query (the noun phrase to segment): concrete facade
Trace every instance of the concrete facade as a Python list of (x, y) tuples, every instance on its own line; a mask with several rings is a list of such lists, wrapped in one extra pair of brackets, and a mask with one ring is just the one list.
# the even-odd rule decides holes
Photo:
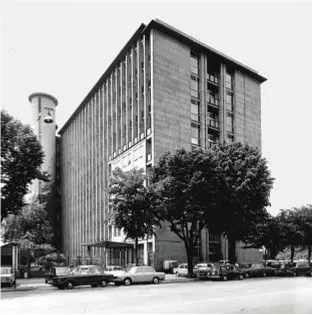
[[(126, 171), (136, 166), (147, 172), (164, 153), (182, 147), (189, 149), (193, 146), (208, 149), (215, 141), (236, 141), (247, 142), (261, 148), (260, 93), (260, 84), (266, 80), (253, 70), (245, 66), (157, 20), (153, 20), (149, 25), (140, 27), (60, 131), (61, 139), (61, 184), (63, 247), (68, 258), (72, 260), (93, 258), (93, 262), (97, 261), (106, 264), (125, 264), (132, 261), (132, 251), (123, 233), (114, 227), (108, 218), (109, 209), (107, 192), (109, 175), (117, 165)], [(175, 259), (181, 262), (187, 261), (184, 245), (178, 237), (170, 231), (169, 226), (165, 225), (160, 229), (156, 228), (156, 236), (140, 241), (140, 254), (142, 263), (155, 265), (156, 269), (161, 269), (164, 260)], [(216, 235), (209, 235), (208, 231), (203, 231), (201, 240), (197, 247), (197, 260), (212, 260), (227, 259), (227, 241)]]

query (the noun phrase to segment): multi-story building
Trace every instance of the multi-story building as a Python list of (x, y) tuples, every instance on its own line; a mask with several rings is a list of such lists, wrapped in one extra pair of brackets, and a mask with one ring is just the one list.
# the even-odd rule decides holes
[[(182, 147), (189, 149), (193, 146), (208, 149), (215, 141), (242, 141), (261, 148), (261, 121), (260, 86), (266, 79), (250, 68), (158, 20), (153, 20), (147, 25), (141, 25), (59, 132), (61, 136), (61, 190), (63, 233), (63, 248), (69, 259), (93, 257), (97, 258), (104, 263), (125, 264), (133, 259), (131, 241), (125, 241), (123, 233), (112, 225), (108, 217), (109, 209), (107, 192), (109, 175), (116, 166), (126, 170), (136, 167), (142, 168), (147, 172), (165, 152)], [(181, 262), (187, 260), (184, 245), (169, 229), (167, 225), (156, 229), (156, 237), (151, 237), (140, 241), (142, 263), (153, 263), (157, 269), (161, 268), (162, 260), (175, 259)], [(209, 235), (208, 231), (203, 231), (201, 240), (196, 249), (199, 259), (215, 260), (227, 258), (227, 242), (216, 235)], [(247, 254), (245, 250), (238, 257)]]

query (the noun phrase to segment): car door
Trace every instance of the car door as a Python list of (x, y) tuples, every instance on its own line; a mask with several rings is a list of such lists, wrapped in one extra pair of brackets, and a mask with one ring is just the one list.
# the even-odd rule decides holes
[(148, 282), (152, 282), (153, 279), (155, 275), (155, 271), (153, 267), (147, 266), (145, 268), (144, 266), (144, 271), (145, 275), (144, 276), (145, 280), (143, 281)]
[(141, 282), (145, 282), (145, 275), (143, 267), (138, 267), (136, 268), (135, 268), (134, 272), (132, 277), (131, 277), (133, 282), (139, 283)]

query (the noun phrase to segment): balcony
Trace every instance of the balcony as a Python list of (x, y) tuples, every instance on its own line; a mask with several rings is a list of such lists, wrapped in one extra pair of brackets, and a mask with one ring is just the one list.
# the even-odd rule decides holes
[(219, 129), (219, 121), (214, 119), (208, 118), (207, 119), (207, 125), (210, 127), (217, 129)]
[(210, 95), (211, 94), (207, 94), (207, 103), (210, 105), (219, 106), (220, 103), (218, 98), (215, 97)]
[(208, 73), (207, 75), (207, 79), (208, 81), (213, 83), (215, 84), (219, 84), (219, 77), (215, 74)]

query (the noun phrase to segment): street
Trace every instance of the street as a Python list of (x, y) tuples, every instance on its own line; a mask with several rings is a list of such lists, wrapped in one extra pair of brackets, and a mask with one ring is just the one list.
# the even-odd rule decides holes
[(151, 285), (134, 285), (126, 287), (109, 286), (105, 288), (78, 287), (71, 290), (60, 290), (50, 287), (40, 288), (32, 291), (3, 293), (0, 308), (1, 314), (35, 314), (68, 313), (80, 314), (85, 313), (159, 313), (291, 313), (312, 313), (312, 279), (308, 277), (299, 277), (295, 278), (266, 278), (250, 279), (241, 281), (237, 280), (225, 282), (213, 281), (198, 281), (194, 282)]

